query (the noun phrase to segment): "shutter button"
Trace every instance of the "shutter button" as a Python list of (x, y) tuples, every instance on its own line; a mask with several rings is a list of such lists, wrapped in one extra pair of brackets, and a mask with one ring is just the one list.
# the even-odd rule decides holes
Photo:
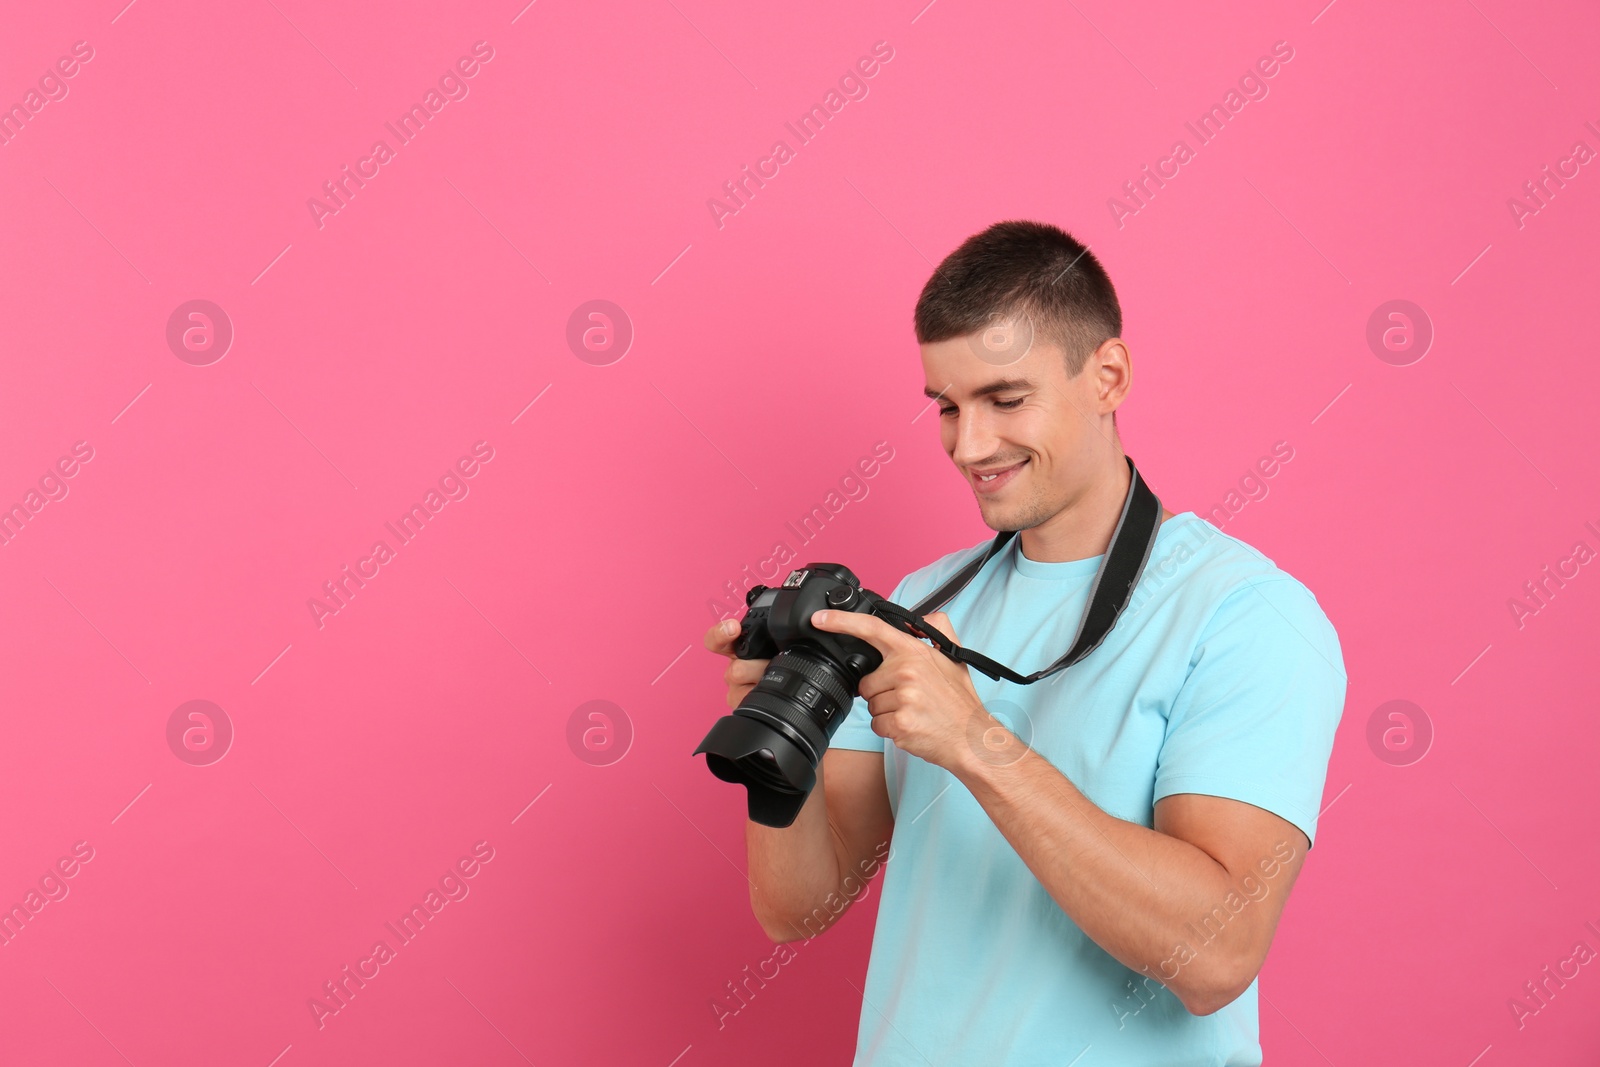
[(847, 610), (853, 608), (857, 600), (857, 591), (851, 586), (836, 586), (828, 591), (826, 595), (826, 603), (832, 608)]

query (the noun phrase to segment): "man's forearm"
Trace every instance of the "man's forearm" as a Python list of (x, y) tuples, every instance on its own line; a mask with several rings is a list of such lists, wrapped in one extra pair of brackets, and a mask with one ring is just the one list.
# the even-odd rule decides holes
[(747, 820), (746, 837), (752, 907), (764, 930), (775, 941), (793, 940), (805, 933), (796, 925), (800, 917), (811, 915), (827, 897), (837, 892), (842, 880), (837, 845), (827, 817), (822, 765), (818, 763), (816, 783), (792, 825), (778, 829)]
[(1175, 947), (1196, 940), (1191, 928), (1240, 886), (1227, 869), (1201, 849), (1185, 841), (1112, 816), (1095, 806), (1058, 769), (1007, 732), (995, 729), (988, 736), (1000, 743), (951, 767), (1058, 905), (1089, 937), (1126, 966), (1155, 978), (1174, 992), (1192, 1013), (1212, 1012), (1236, 997), (1253, 977), (1262, 956), (1251, 915), (1242, 914), (1190, 958), (1175, 957)]

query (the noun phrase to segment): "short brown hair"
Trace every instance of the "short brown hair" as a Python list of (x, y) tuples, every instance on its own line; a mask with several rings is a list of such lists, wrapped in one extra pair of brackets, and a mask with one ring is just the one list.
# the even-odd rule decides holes
[(1002, 317), (1025, 315), (1032, 323), (1037, 336), (1060, 347), (1065, 354), (1068, 376), (1075, 376), (1095, 349), (1106, 340), (1121, 335), (1121, 308), (1109, 277), (1087, 247), (1057, 226), (1033, 221), (1002, 221), (970, 237), (944, 259), (922, 289), (913, 314), (918, 343), (933, 343), (978, 332)]

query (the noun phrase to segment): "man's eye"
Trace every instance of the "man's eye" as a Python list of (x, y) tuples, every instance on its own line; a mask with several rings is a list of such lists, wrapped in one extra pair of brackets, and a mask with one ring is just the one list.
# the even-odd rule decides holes
[(1011, 410), (1017, 408), (1022, 403), (1025, 398), (1019, 397), (1014, 399), (1001, 401), (1000, 399), (994, 402), (996, 407), (1005, 410)]
[(941, 416), (950, 416), (956, 413), (957, 409), (953, 407), (940, 407), (939, 410)]

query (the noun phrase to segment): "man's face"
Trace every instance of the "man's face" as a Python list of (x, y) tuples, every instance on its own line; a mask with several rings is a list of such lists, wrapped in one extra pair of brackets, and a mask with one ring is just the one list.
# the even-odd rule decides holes
[(985, 523), (993, 530), (1022, 530), (1038, 526), (1077, 501), (1090, 485), (1106, 451), (1116, 447), (1095, 358), (1091, 357), (1077, 375), (1068, 379), (1062, 349), (1037, 337), (1022, 357), (1010, 362), (994, 358), (979, 334), (921, 345), (926, 391), (938, 404), (943, 447), (971, 486)]

